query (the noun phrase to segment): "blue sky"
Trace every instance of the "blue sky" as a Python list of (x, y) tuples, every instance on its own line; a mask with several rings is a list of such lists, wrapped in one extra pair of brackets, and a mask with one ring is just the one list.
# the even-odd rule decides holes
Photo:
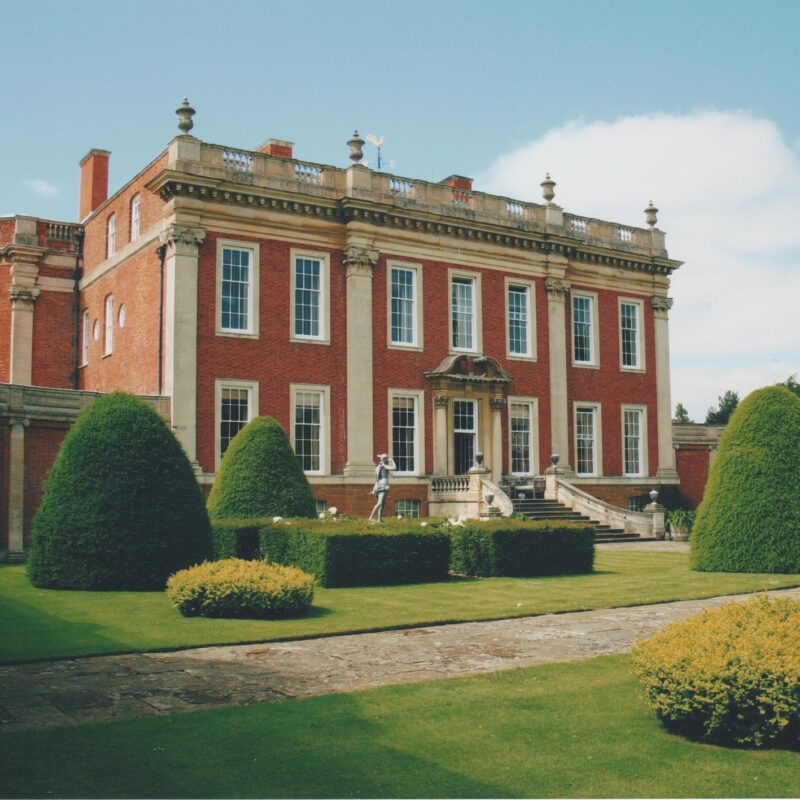
[(353, 130), (385, 136), (384, 163), (396, 174), (436, 181), (453, 173), (475, 176), (476, 188), (536, 200), (545, 170), (557, 180), (556, 200), (569, 211), (642, 226), (646, 202), (655, 201), (671, 255), (687, 263), (675, 276), (672, 319), (673, 403), (683, 402), (698, 420), (727, 388), (742, 393), (800, 371), (800, 328), (795, 307), (800, 288), (800, 107), (797, 96), (800, 61), (795, 40), (800, 24), (800, 2), (669, 2), (500, 0), (496, 2), (278, 2), (147, 0), (130, 3), (32, 1), (4, 5), (3, 81), (0, 162), (0, 214), (27, 213), (54, 219), (77, 218), (78, 161), (92, 146), (111, 150), (111, 186), (118, 187), (162, 149), (176, 132), (174, 109), (185, 95), (197, 110), (194, 133), (203, 140), (252, 149), (269, 136), (293, 140), (297, 157), (343, 166), (347, 163), (346, 142)]

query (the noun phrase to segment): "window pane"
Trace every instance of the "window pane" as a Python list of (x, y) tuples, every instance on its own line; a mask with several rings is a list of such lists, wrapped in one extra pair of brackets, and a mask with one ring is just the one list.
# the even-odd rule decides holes
[(452, 285), (452, 344), (453, 348), (470, 350), (474, 348), (474, 280), (467, 278), (453, 278)]
[(508, 303), (509, 351), (514, 354), (529, 355), (529, 291), (527, 287), (511, 286), (508, 290)]
[(456, 474), (466, 474), (475, 462), (476, 429), (475, 406), (473, 401), (467, 401), (455, 400), (453, 409), (454, 429), (454, 450), (455, 470)]
[(420, 501), (416, 499), (400, 499), (395, 502), (395, 512), (398, 517), (407, 517), (418, 518), (420, 515)]
[(220, 434), (220, 455), (224, 455), (230, 442), (241, 429), (249, 420), (250, 390), (245, 388), (221, 388), (221, 400), (220, 419), (221, 423)]
[(322, 262), (316, 259), (298, 258), (295, 261), (295, 335), (299, 336), (314, 337), (320, 337), (321, 282), (322, 270)]
[(249, 331), (250, 267), (250, 251), (227, 248), (223, 248), (222, 255), (221, 316), (221, 326), (223, 330)]
[(512, 403), (510, 416), (511, 428), (511, 472), (517, 474), (531, 474), (532, 431), (531, 418), (531, 407), (529, 403)]
[(322, 396), (320, 392), (304, 391), (298, 391), (295, 396), (295, 452), (304, 471), (321, 472), (321, 436), (322, 414)]
[(414, 316), (415, 312), (415, 271), (408, 269), (392, 268), (391, 273), (391, 342), (398, 344), (415, 344)]
[(622, 303), (620, 307), (621, 313), (621, 322), (622, 365), (626, 367), (639, 367), (639, 362), (638, 342), (639, 334), (639, 308), (638, 304)]
[(629, 475), (642, 475), (642, 412), (638, 410), (625, 410), (624, 415), (624, 474)]
[(591, 363), (593, 359), (592, 354), (592, 297), (573, 296), (573, 332), (574, 362)]
[(596, 473), (595, 458), (595, 408), (577, 408), (576, 413), (577, 468), (578, 475), (592, 475)]
[(415, 456), (416, 442), (416, 397), (393, 397), (392, 402), (392, 454), (398, 472), (415, 472), (416, 468)]

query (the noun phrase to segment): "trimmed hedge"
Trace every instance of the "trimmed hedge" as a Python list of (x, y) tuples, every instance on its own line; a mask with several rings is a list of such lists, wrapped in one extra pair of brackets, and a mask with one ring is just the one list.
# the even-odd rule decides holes
[(279, 618), (302, 615), (308, 610), (313, 599), (313, 577), (295, 568), (265, 562), (232, 558), (214, 562), (208, 562), (176, 573), (169, 578), (166, 589), (168, 597), (184, 616), (197, 616), (239, 618)]
[(735, 410), (720, 440), (718, 454), (711, 467), (703, 500), (698, 509), (691, 537), (691, 562), (694, 569), (706, 571), (800, 573), (800, 402), (800, 398), (783, 386), (772, 386), (752, 392)]
[(230, 443), (225, 453), (208, 499), (208, 513), (212, 519), (252, 519), (276, 516), (312, 518), (316, 516), (315, 501), (308, 481), (281, 426), (272, 417), (256, 417), (242, 428)]
[(668, 729), (698, 739), (723, 744), (759, 746), (774, 743), (796, 748), (800, 743), (800, 603), (784, 598), (774, 600), (761, 596), (742, 603), (734, 602), (671, 625), (648, 640), (638, 642), (632, 650), (634, 667), (643, 685), (647, 702)]
[(260, 557), (259, 536), (259, 527), (256, 522), (244, 520), (214, 520), (211, 526), (212, 532), (213, 556), (216, 560), (234, 558), (252, 560)]
[(259, 528), (261, 555), (271, 561), (295, 566), (313, 575), (321, 586), (337, 587), (444, 581), (448, 578), (450, 542), (447, 533), (433, 525), (425, 526), (404, 520), (378, 526), (362, 521), (291, 520), (277, 522), (263, 521)]
[(481, 577), (530, 577), (552, 575), (589, 573), (593, 571), (594, 553), (594, 528), (580, 523), (499, 519), (501, 520), (469, 521), (450, 527), (451, 545), (451, 570), (456, 573)]
[(172, 431), (150, 405), (131, 395), (119, 392), (99, 397), (81, 413), (65, 437), (46, 482), (42, 502), (34, 520), (28, 571), (32, 583), (38, 587), (89, 590), (163, 590), (169, 574), (211, 557), (211, 531), (202, 493), (186, 456)]

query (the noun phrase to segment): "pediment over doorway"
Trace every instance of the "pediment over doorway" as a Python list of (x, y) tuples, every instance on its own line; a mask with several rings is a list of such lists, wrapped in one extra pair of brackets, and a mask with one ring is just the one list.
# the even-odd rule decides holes
[(501, 384), (510, 383), (514, 379), (506, 373), (495, 359), (485, 355), (453, 354), (444, 358), (436, 368), (425, 372), (425, 377), (435, 382), (445, 379), (452, 381), (468, 383), (480, 383)]

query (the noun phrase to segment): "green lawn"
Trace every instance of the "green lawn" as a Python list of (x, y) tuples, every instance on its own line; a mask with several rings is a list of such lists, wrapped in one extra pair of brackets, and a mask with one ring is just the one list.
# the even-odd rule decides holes
[(0, 662), (118, 652), (165, 649), (209, 644), (276, 640), (451, 621), (481, 620), (575, 610), (623, 606), (746, 592), (757, 590), (800, 585), (800, 575), (763, 575), (699, 573), (689, 569), (687, 553), (597, 550), (596, 571), (589, 575), (527, 579), (480, 579), (416, 585), (343, 589), (316, 589), (312, 615), (301, 619), (280, 621), (185, 619), (172, 607), (162, 593), (56, 591), (31, 588), (23, 566), (0, 566)]
[(666, 733), (643, 704), (627, 658), (619, 656), (455, 679), (234, 709), (220, 709), (173, 716), (33, 732), (1, 732), (0, 795), (10, 797), (726, 797), (797, 797), (800, 753), (781, 750), (747, 751), (697, 744)]

